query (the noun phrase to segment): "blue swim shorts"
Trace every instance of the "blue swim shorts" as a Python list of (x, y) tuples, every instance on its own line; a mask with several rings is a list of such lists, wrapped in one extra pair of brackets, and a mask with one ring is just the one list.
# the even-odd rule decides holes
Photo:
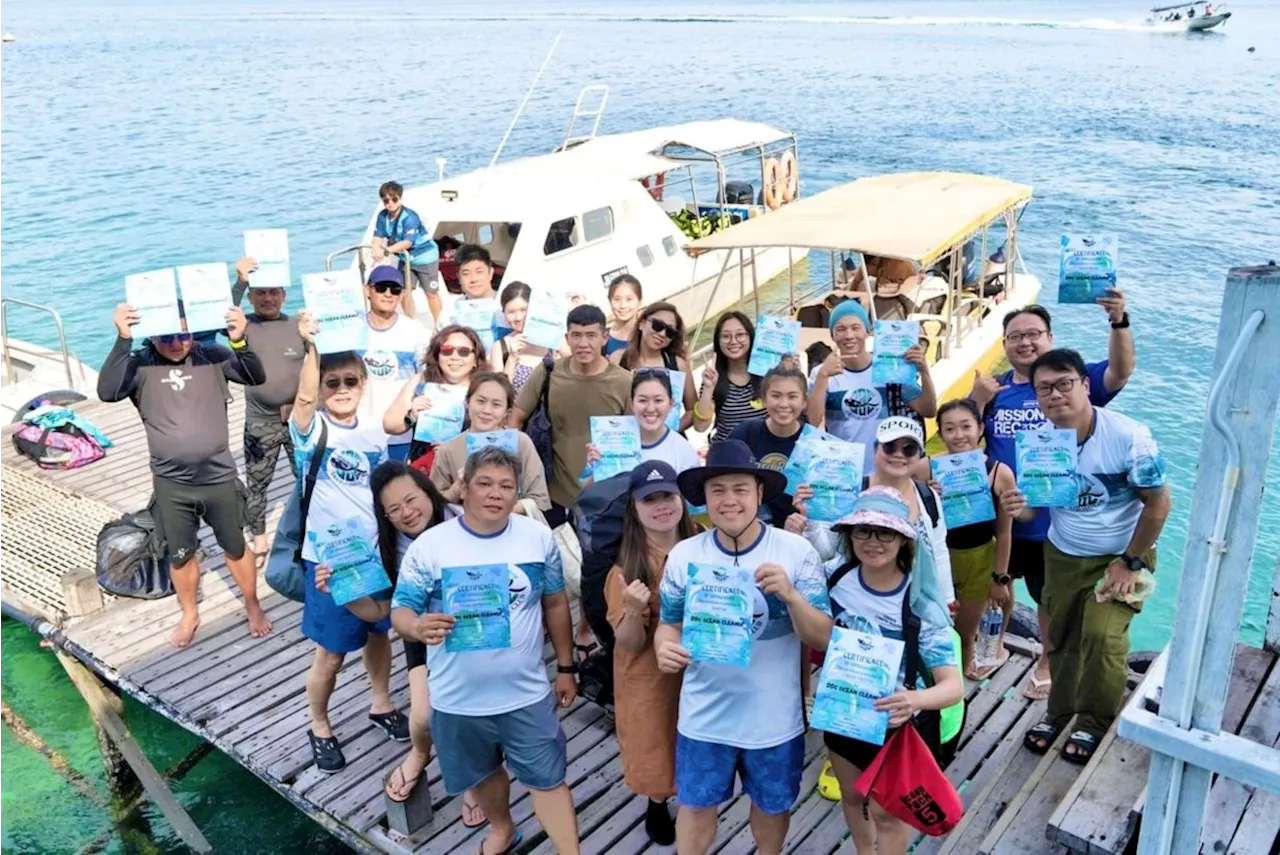
[(401, 462), (408, 462), (409, 449), (412, 443), (407, 442), (390, 444), (387, 446), (388, 459)]
[(675, 779), (678, 803), (691, 808), (712, 808), (729, 801), (734, 795), (735, 775), (741, 776), (743, 790), (756, 807), (768, 814), (788, 814), (798, 797), (804, 762), (805, 744), (803, 734), (777, 746), (758, 749), (745, 749), (727, 745), (696, 740), (677, 733), (675, 761)]
[(315, 563), (304, 560), (305, 572), (304, 588), (305, 596), (301, 633), (329, 653), (343, 654), (363, 649), (370, 633), (387, 633), (391, 627), (390, 617), (385, 618), (375, 623), (365, 621), (353, 614), (346, 607), (337, 605), (331, 594), (321, 592), (315, 588), (314, 579)]
[(566, 738), (556, 714), (554, 693), (548, 692), (547, 696), (532, 705), (509, 712), (487, 716), (467, 716), (431, 710), (430, 725), (446, 792), (454, 797), (484, 781), (505, 763), (518, 781), (531, 790), (551, 790), (564, 783), (566, 772)]

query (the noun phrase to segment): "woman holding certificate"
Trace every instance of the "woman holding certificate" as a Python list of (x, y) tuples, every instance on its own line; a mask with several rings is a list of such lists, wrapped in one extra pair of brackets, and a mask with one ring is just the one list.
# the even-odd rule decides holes
[(397, 397), (383, 416), (383, 428), (387, 434), (401, 435), (412, 430), (414, 441), (409, 453), (409, 461), (425, 471), (430, 471), (435, 446), (461, 434), (463, 430), (465, 398), (472, 376), (486, 361), (485, 350), (478, 334), (467, 326), (451, 325), (440, 330), (431, 341), (425, 356), (421, 375), (406, 382)]
[(961, 701), (963, 688), (948, 627), (918, 613), (913, 574), (918, 532), (902, 494), (892, 488), (871, 487), (858, 498), (854, 512), (834, 525), (849, 558), (837, 558), (827, 564), (828, 589), (835, 626), (814, 703), (811, 726), (821, 729), (842, 794), (843, 809), (858, 855), (904, 855), (915, 833), (908, 825), (858, 793), (855, 784), (893, 731), (912, 721), (936, 754), (938, 750), (936, 726), (928, 726), (916, 716), (923, 711), (937, 711)]
[(678, 430), (683, 431), (692, 425), (697, 396), (693, 383), (691, 367), (687, 357), (684, 321), (672, 303), (658, 302), (643, 309), (626, 349), (613, 353), (609, 358), (624, 369), (633, 371), (647, 367), (667, 369), (671, 376), (671, 385), (681, 406)]
[(666, 803), (675, 793), (675, 742), (681, 675), (659, 672), (652, 639), (659, 622), (659, 589), (667, 556), (675, 544), (697, 533), (676, 483), (677, 471), (662, 460), (643, 463), (631, 473), (629, 499), (624, 518), (618, 564), (609, 571), (604, 588), (608, 609), (607, 619), (615, 630), (614, 663), (614, 691), (616, 707), (616, 726), (625, 784), (636, 793), (647, 797), (646, 829), (652, 841), (660, 845), (671, 845), (675, 840), (675, 827)]
[(706, 367), (703, 374), (701, 395), (694, 409), (694, 428), (701, 431), (714, 427), (709, 443), (725, 440), (739, 423), (765, 417), (761, 378), (747, 372), (755, 337), (755, 330), (750, 318), (741, 312), (731, 311), (721, 315), (716, 324), (713, 339), (714, 365)]
[(536, 368), (548, 355), (557, 356), (552, 350), (529, 341), (525, 337), (525, 325), (532, 293), (530, 286), (522, 282), (512, 282), (503, 288), (499, 300), (505, 321), (512, 331), (497, 341), (491, 353), (493, 370), (505, 373), (517, 393), (521, 390)]

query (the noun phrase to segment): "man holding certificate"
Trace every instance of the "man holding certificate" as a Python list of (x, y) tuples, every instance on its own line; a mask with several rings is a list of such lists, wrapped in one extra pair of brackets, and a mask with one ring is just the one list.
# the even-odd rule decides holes
[[(536, 817), (558, 853), (579, 853), (577, 822), (571, 793), (566, 783), (566, 741), (555, 711), (568, 706), (577, 695), (576, 665), (573, 661), (571, 612), (565, 591), (561, 556), (550, 528), (514, 512), (521, 473), (519, 459), (502, 448), (487, 445), (467, 458), (462, 478), (462, 515), (428, 529), (413, 542), (404, 557), (392, 601), (392, 620), (400, 634), (428, 644), (427, 666), (431, 704), (431, 727), (446, 792), (456, 797), (469, 789), (491, 825), (482, 852), (514, 852), (522, 839), (510, 813), (510, 772), (530, 791)], [(559, 662), (554, 687), (549, 685), (542, 655), (545, 625)]]
[[(393, 265), (383, 264), (373, 268), (364, 287), (369, 307), (367, 318), (369, 330), (364, 349), (357, 351), (364, 361), (368, 375), (368, 388), (362, 400), (363, 408), (362, 417), (372, 422), (382, 422), (390, 406), (395, 403), (403, 386), (416, 375), (431, 338), (424, 327), (399, 312), (404, 283), (400, 269)], [(386, 434), (389, 457), (406, 462), (413, 436), (408, 432)]]
[(711, 445), (705, 466), (686, 470), (677, 477), (681, 492), (690, 505), (705, 505), (714, 529), (678, 543), (670, 552), (660, 587), (660, 623), (655, 632), (655, 651), (659, 668), (666, 673), (684, 672), (677, 730), (675, 782), (680, 806), (677, 822), (677, 850), (693, 855), (707, 852), (716, 838), (719, 806), (733, 797), (738, 775), (752, 803), (750, 823), (759, 851), (778, 854), (786, 837), (804, 763), (804, 727), (800, 674), (801, 648), (826, 649), (832, 625), (819, 556), (804, 538), (758, 521), (759, 507), (785, 489), (786, 476), (758, 465), (745, 443), (730, 439)]
[[(1051, 687), (1046, 718), (1026, 733), (1025, 744), (1036, 753), (1045, 753), (1074, 715), (1078, 723), (1063, 749), (1063, 758), (1075, 763), (1086, 764), (1120, 709), (1128, 673), (1129, 625), (1150, 590), (1156, 543), (1171, 507), (1164, 459), (1148, 428), (1134, 419), (1091, 404), (1090, 375), (1078, 352), (1054, 349), (1037, 358), (1028, 373), (1041, 410), (1056, 428), (1071, 431), (1078, 444), (1076, 471), (1078, 497), (1073, 506), (1049, 508), (1050, 523), (1046, 545), (1044, 602), (1049, 619)], [(1006, 511), (1015, 516), (1027, 503), (1018, 491), (1005, 495)]]

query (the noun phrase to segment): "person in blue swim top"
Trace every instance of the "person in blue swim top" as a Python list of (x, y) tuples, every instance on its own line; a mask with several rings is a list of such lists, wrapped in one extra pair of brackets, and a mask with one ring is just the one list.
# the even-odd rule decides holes
[(808, 420), (815, 427), (824, 426), (827, 432), (843, 440), (862, 443), (866, 450), (864, 473), (872, 473), (875, 464), (873, 452), (877, 426), (886, 416), (914, 414), (927, 419), (936, 415), (937, 399), (924, 349), (920, 344), (908, 350), (904, 357), (919, 370), (920, 385), (903, 385), (877, 386), (872, 381), (872, 352), (865, 347), (871, 331), (871, 322), (866, 310), (855, 300), (848, 300), (833, 308), (829, 321), (829, 328), (835, 348), (823, 363), (811, 370), (809, 379)]
[(415, 281), (424, 290), (434, 323), (441, 311), (439, 261), (439, 249), (429, 230), (416, 212), (403, 206), (404, 187), (397, 182), (389, 181), (380, 186), (378, 194), (385, 208), (376, 217), (372, 244), (375, 263), (388, 257), (408, 260)]

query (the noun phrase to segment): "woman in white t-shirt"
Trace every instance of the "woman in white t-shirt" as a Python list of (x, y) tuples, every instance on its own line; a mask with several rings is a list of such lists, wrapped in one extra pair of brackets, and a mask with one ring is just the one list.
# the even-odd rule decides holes
[[(670, 376), (665, 369), (643, 368), (634, 371), (631, 390), (631, 408), (639, 427), (641, 443), (641, 457), (644, 462), (659, 460), (667, 463), (678, 473), (701, 465), (701, 460), (687, 439), (669, 427), (668, 421), (674, 405)], [(600, 457), (598, 449), (593, 445), (588, 445), (587, 461), (589, 470)]]

